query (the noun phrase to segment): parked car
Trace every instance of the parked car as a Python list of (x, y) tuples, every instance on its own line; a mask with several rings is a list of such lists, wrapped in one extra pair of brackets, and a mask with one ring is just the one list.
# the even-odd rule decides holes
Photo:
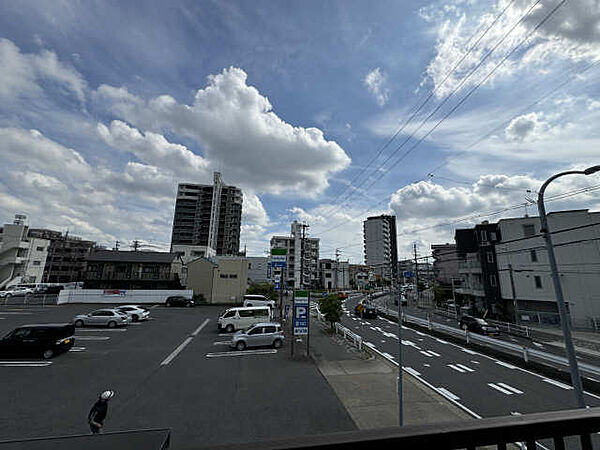
[(338, 298), (342, 300), (344, 300), (348, 298), (348, 294), (347, 293), (342, 291), (338, 293)]
[(360, 303), (355, 307), (354, 314), (357, 316), (361, 316), (361, 312), (363, 318), (377, 318), (377, 309), (372, 305), (364, 303)]
[(271, 346), (275, 348), (279, 348), (283, 345), (284, 339), (284, 335), (280, 323), (270, 322), (263, 323), (258, 323), (243, 331), (238, 331), (233, 336), (229, 347), (242, 351), (250, 347)]
[(34, 356), (40, 356), (45, 359), (49, 359), (58, 354), (69, 350), (73, 347), (75, 340), (73, 336), (75, 331), (73, 324), (35, 324), (33, 325), (24, 325), (15, 329), (0, 339), (0, 356), (5, 357), (18, 357), (27, 355)]
[(253, 294), (249, 294), (243, 296), (244, 301), (242, 305), (246, 307), (259, 306), (267, 306), (271, 308), (275, 308), (275, 301), (271, 300), (266, 297), (262, 295)]
[(148, 319), (150, 314), (149, 310), (146, 309), (137, 305), (123, 305), (117, 307), (116, 310), (126, 313), (130, 317), (133, 322), (143, 321)]
[(131, 320), (126, 313), (113, 309), (98, 309), (87, 314), (77, 315), (73, 320), (73, 322), (76, 327), (89, 326), (105, 326), (112, 328), (119, 326), (126, 326)]
[(187, 307), (191, 307), (195, 306), (195, 301), (190, 298), (189, 298), (182, 296), (170, 296), (166, 299), (165, 303), (165, 307), (174, 307), (178, 306)]
[(217, 324), (219, 330), (224, 330), (228, 332), (245, 329), (257, 323), (262, 323), (270, 321), (272, 317), (272, 312), (271, 308), (264, 306), (259, 307), (236, 307), (228, 309), (219, 317)]
[(5, 298), (9, 298), (13, 296), (22, 295), (28, 296), (34, 294), (34, 290), (30, 288), (20, 287), (14, 287), (16, 288), (12, 288), (2, 291), (0, 291), (0, 297)]
[(459, 327), (464, 330), (486, 335), (495, 335), (499, 334), (499, 330), (496, 326), (491, 325), (483, 319), (465, 315), (460, 318), (459, 323)]

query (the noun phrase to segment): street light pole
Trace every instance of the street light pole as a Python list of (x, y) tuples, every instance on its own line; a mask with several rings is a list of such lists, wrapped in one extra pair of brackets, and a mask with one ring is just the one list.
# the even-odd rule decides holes
[(558, 273), (556, 258), (554, 252), (551, 234), (548, 224), (543, 198), (545, 190), (550, 183), (559, 177), (572, 174), (578, 174), (589, 175), (594, 173), (600, 171), (600, 164), (581, 171), (567, 171), (556, 174), (547, 179), (542, 186), (539, 192), (538, 199), (538, 207), (541, 225), (541, 232), (545, 241), (553, 282), (563, 334), (565, 341), (566, 352), (569, 363), (571, 377), (577, 404), (579, 408), (585, 408), (585, 401), (583, 393), (583, 389), (574, 347), (572, 340), (569, 318), (568, 318), (560, 279)]

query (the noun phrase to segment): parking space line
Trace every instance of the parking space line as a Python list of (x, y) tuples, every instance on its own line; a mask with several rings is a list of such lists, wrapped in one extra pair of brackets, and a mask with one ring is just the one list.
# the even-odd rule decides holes
[(128, 329), (120, 328), (79, 328), (78, 327), (77, 332), (126, 332), (127, 330)]
[(171, 354), (160, 363), (161, 366), (168, 365), (185, 347), (194, 339), (191, 337), (187, 337)]
[(206, 325), (206, 324), (211, 320), (207, 318), (191, 335), (192, 336), (196, 336)]
[(105, 341), (110, 339), (110, 337), (106, 336), (76, 336), (75, 338), (76, 340), (91, 341)]
[(266, 349), (264, 350), (255, 350), (233, 351), (226, 352), (208, 353), (205, 356), (208, 358), (225, 357), (244, 356), (261, 355), (276, 354), (278, 351), (275, 349)]
[(86, 347), (73, 347), (68, 351), (71, 352), (81, 352), (86, 351)]
[(0, 361), (0, 367), (46, 367), (51, 365), (53, 363), (50, 361)]
[(231, 344), (231, 341), (218, 341), (213, 343), (214, 346), (223, 345), (227, 345)]

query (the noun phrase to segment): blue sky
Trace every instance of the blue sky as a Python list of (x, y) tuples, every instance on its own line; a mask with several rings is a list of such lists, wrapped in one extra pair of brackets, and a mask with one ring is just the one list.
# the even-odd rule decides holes
[[(338, 246), (353, 263), (362, 261), (361, 222), (366, 216), (390, 211), (398, 216), (400, 257), (406, 255), (415, 240), (424, 255), (430, 243), (451, 241), (455, 226), (467, 226), (478, 219), (463, 220), (451, 226), (434, 225), (524, 202), (527, 188), (535, 190), (553, 171), (599, 163), (600, 89), (595, 61), (600, 58), (600, 6), (598, 0), (566, 1), (539, 29), (535, 28), (559, 1), (543, 0), (527, 14), (531, 0), (452, 1), (328, 1), (286, 2), (282, 1), (0, 2), (0, 218), (8, 222), (16, 212), (26, 213), (32, 226), (49, 226), (103, 242), (138, 240), (168, 248), (176, 182), (209, 182), (213, 170), (221, 170), (226, 183), (240, 185), (245, 193), (242, 241), (253, 255), (262, 255), (272, 234), (288, 233), (291, 219), (307, 220), (313, 236), (322, 238), (322, 255), (329, 258)], [(368, 171), (363, 170), (386, 141), (433, 89), (433, 96)], [(589, 192), (556, 203), (556, 208), (598, 208), (598, 194)], [(470, 98), (419, 144), (414, 144), (475, 86)], [(556, 185), (556, 193), (595, 184), (593, 180), (577, 179)], [(452, 96), (429, 120), (425, 118), (452, 92)], [(370, 190), (344, 193), (349, 183)], [(390, 156), (414, 131), (416, 136)], [(412, 146), (412, 151), (390, 168)]]

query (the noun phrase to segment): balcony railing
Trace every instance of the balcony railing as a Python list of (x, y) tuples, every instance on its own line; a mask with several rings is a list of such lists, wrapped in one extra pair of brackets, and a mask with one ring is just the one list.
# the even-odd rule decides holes
[[(406, 426), (399, 428), (377, 429), (321, 435), (304, 436), (269, 442), (255, 442), (210, 447), (221, 450), (275, 450), (292, 448), (296, 449), (351, 450), (362, 449), (369, 450), (377, 448), (404, 449), (474, 449), (485, 446), (494, 446), (498, 449), (507, 449), (509, 444), (516, 444), (529, 450), (536, 450), (538, 446), (535, 441), (543, 441), (546, 447), (552, 442), (555, 449), (576, 448), (591, 450), (600, 444), (599, 437), (596, 433), (600, 431), (600, 408), (591, 408), (492, 418), (455, 423)], [(579, 443), (570, 442), (576, 438)]]
[(177, 274), (144, 273), (139, 274), (115, 273), (100, 274), (93, 272), (85, 272), (85, 280), (151, 280), (170, 281), (174, 280), (178, 278)]

